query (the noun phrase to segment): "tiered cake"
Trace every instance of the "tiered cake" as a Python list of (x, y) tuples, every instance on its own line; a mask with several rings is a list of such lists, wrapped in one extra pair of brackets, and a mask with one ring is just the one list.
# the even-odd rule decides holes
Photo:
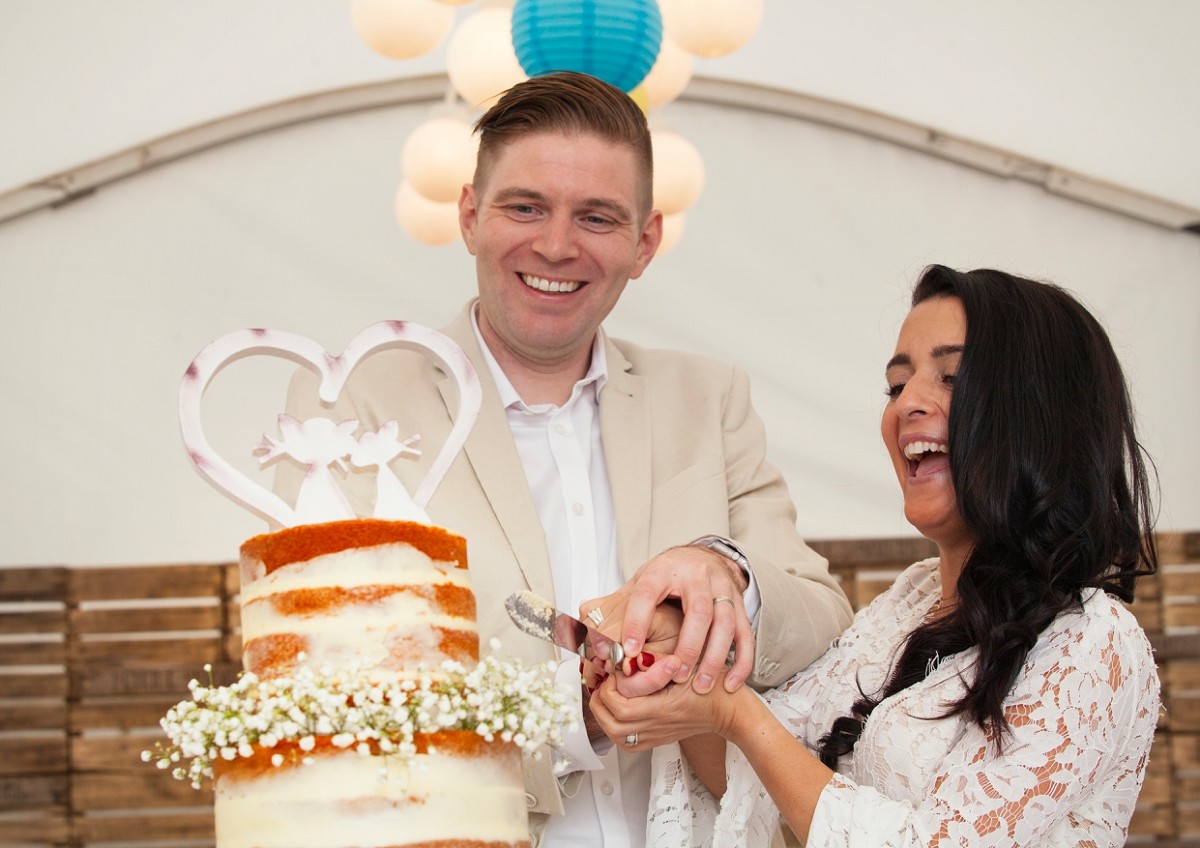
[[(470, 431), (481, 398), (477, 379), (465, 355), (444, 336), (404, 322), (382, 322), (361, 333), (340, 357), (330, 357), (307, 339), (260, 329), (229, 335), (208, 346), (188, 369), (180, 394), (180, 417), (185, 443), (198, 469), (228, 495), (284, 530), (249, 539), (241, 549), (241, 595), (244, 674), (230, 687), (191, 685), (193, 699), (179, 703), (162, 721), (172, 744), (143, 755), (197, 786), (214, 777), (217, 848), (382, 848), (386, 846), (528, 846), (521, 761), (573, 721), (572, 695), (555, 689), (546, 668), (528, 668), (489, 657), (482, 661), (464, 539), (431, 524), (423, 508)], [(404, 491), (388, 463), (398, 458), (419, 456), (415, 435), (400, 441), (394, 421), (355, 438), (357, 422), (280, 417), (280, 440), (267, 437), (258, 450), (269, 462), (286, 456), (308, 467), (294, 507), (252, 482), (212, 450), (200, 424), (200, 396), (222, 365), (247, 353), (267, 353), (305, 362), (322, 376), (321, 398), (331, 403), (358, 360), (388, 345), (414, 347), (435, 354), (459, 385), (459, 408), (452, 431), (414, 497)], [(330, 472), (333, 466), (376, 469), (377, 495), (373, 518), (355, 517)]]

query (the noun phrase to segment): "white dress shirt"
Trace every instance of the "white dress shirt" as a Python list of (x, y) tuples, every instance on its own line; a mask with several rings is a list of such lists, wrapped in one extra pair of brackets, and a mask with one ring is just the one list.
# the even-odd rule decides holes
[[(551, 404), (526, 405), (488, 349), (473, 313), (473, 325), (482, 353), (498, 390), (544, 532), (555, 586), (555, 606), (574, 615), (583, 601), (616, 591), (625, 583), (618, 562), (614, 510), (600, 434), (598, 397), (608, 375), (603, 338), (599, 331), (594, 342), (590, 367), (562, 407)], [(628, 753), (602, 740), (593, 750), (580, 716), (578, 731), (566, 735), (564, 749), (557, 754), (562, 773), (583, 772), (575, 795), (564, 798), (567, 815), (551, 817), (543, 844), (547, 846), (594, 846), (598, 848), (643, 848), (650, 782), (650, 753)], [(564, 652), (565, 660), (559, 670), (558, 680), (579, 687), (578, 656)]]

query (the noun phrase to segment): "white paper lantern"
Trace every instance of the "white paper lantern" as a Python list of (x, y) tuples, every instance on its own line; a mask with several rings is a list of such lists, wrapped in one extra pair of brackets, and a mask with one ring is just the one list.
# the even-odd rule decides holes
[(683, 49), (697, 56), (711, 58), (725, 55), (741, 47), (753, 36), (762, 18), (763, 0), (659, 0), (665, 32)]
[(658, 107), (677, 98), (683, 92), (693, 75), (694, 57), (664, 34), (656, 62), (642, 82), (641, 87), (644, 91), (649, 107)]
[(461, 235), (458, 219), (457, 203), (440, 203), (429, 200), (417, 192), (406, 180), (400, 184), (395, 197), (394, 210), (397, 221), (404, 230), (415, 239), (429, 245), (440, 245), (449, 244)]
[(447, 46), (447, 71), (452, 85), (465, 102), (473, 107), (487, 108), (507, 89), (525, 79), (526, 75), (517, 58), (511, 36), (512, 9), (486, 6), (463, 20), (453, 32)]
[(705, 173), (703, 160), (698, 151), (687, 139), (672, 131), (658, 130), (652, 132), (654, 166), (653, 195), (654, 206), (667, 217), (682, 212), (693, 204), (700, 195), (704, 185)]
[(405, 180), (419, 193), (427, 199), (442, 203), (457, 202), (464, 184), (473, 180), (478, 142), (469, 122), (449, 117), (434, 117), (418, 126), (407, 139), (402, 150), (401, 159)]
[(663, 234), (655, 256), (662, 256), (671, 251), (678, 243), (684, 234), (686, 222), (686, 214), (682, 212), (663, 216)]
[(452, 28), (455, 15), (453, 8), (433, 0), (351, 0), (351, 20), (359, 36), (370, 48), (387, 57), (395, 59), (408, 59), (423, 55), (436, 47)]

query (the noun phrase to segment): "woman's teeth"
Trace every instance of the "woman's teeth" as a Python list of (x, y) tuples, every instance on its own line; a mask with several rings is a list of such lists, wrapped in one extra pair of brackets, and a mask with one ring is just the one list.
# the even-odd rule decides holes
[(915, 460), (927, 453), (936, 453), (934, 452), (946, 453), (948, 449), (946, 444), (923, 441), (915, 441), (905, 446), (903, 450), (904, 456), (910, 461)]

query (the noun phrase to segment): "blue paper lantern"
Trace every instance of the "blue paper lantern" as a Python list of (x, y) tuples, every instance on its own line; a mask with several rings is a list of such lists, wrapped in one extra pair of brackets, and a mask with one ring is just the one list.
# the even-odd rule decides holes
[(531, 77), (558, 71), (577, 71), (597, 77), (626, 92), (640, 84), (653, 65), (660, 49), (662, 34), (662, 22), (657, 0), (516, 0), (512, 15), (512, 35), (515, 52), (524, 71)]

